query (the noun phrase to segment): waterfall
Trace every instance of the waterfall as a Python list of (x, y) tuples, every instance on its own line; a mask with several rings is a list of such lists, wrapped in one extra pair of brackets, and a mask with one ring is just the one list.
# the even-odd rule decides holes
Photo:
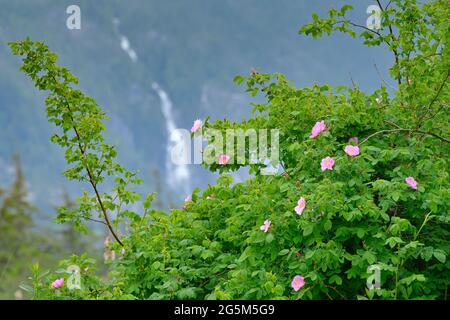
[(133, 48), (132, 48), (128, 39), (126, 36), (121, 35), (120, 38), (120, 45), (123, 50), (127, 53), (132, 62), (136, 63), (138, 59), (137, 54)]
[(120, 20), (117, 18), (113, 18), (113, 23), (118, 34), (120, 39), (120, 46), (123, 51), (125, 51), (133, 63), (137, 63), (138, 57), (136, 51), (131, 47), (129, 39), (125, 36), (121, 34), (119, 30)]
[(168, 95), (157, 83), (153, 83), (152, 87), (158, 95), (161, 101), (161, 108), (165, 121), (168, 138), (166, 150), (167, 151), (166, 158), (166, 175), (168, 184), (173, 191), (183, 191), (185, 196), (189, 193), (190, 187), (190, 172), (187, 165), (175, 165), (171, 159), (171, 150), (176, 146), (184, 142), (180, 136), (172, 134), (177, 128), (173, 115), (173, 105)]

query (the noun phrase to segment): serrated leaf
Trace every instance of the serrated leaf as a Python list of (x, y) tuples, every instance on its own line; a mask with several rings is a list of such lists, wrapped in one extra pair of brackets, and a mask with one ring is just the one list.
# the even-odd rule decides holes
[(311, 224), (309, 225), (307, 225), (303, 230), (303, 236), (307, 236), (311, 234), (313, 231), (314, 226)]
[(433, 253), (434, 257), (442, 263), (445, 263), (446, 259), (446, 255), (445, 252), (444, 252), (440, 250), (435, 250)]

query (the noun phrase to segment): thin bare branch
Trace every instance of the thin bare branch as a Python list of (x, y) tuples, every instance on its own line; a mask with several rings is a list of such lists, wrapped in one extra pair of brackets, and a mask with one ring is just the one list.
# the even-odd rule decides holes
[(391, 88), (391, 89), (395, 89), (395, 87), (385, 81), (380, 72), (375, 62), (374, 65), (374, 66), (379, 77), (382, 82), (383, 83), (387, 86)]
[(361, 144), (363, 144), (371, 138), (377, 135), (387, 133), (405, 132), (414, 133), (424, 134), (427, 135), (432, 136), (440, 140), (445, 142), (450, 143), (450, 139), (445, 138), (431, 132), (421, 131), (423, 130), (409, 129), (399, 128), (397, 129), (381, 130), (374, 133), (370, 135), (361, 142)]
[(325, 287), (331, 289), (341, 296), (341, 298), (344, 298), (342, 299), (347, 300), (347, 298), (334, 287), (333, 286), (325, 285)]
[(377, 3), (381, 10), (384, 11), (384, 8), (382, 6), (380, 1), (378, 0), (377, 1)]
[(418, 129), (420, 127), (423, 120), (427, 120), (431, 119), (442, 110), (445, 106), (445, 104), (440, 107), (433, 115), (426, 119), (424, 119), (427, 114), (431, 109), (431, 108), (438, 98), (442, 91), (447, 81), (450, 74), (450, 72), (448, 71), (437, 92), (431, 101), (427, 108), (427, 111), (422, 114), (422, 115), (417, 122)]
[(392, 3), (392, 0), (390, 0), (388, 4), (386, 5), (385, 10), (387, 10)]

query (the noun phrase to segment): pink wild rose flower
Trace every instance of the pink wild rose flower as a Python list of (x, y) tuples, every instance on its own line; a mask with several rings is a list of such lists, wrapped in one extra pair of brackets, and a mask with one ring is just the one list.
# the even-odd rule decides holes
[(200, 119), (196, 119), (198, 120), (195, 120), (191, 129), (191, 133), (195, 133), (196, 132), (200, 129), (202, 125), (202, 121)]
[(185, 201), (182, 207), (182, 209), (186, 209), (188, 204), (191, 202), (192, 202), (192, 198), (191, 196), (187, 196), (185, 199)]
[(231, 157), (226, 154), (221, 154), (223, 155), (220, 155), (218, 159), (218, 163), (221, 165), (225, 165), (229, 162), (230, 158)]
[(321, 164), (321, 169), (322, 171), (329, 170), (333, 170), (333, 167), (335, 163), (335, 161), (334, 159), (330, 157), (325, 157), (327, 158), (322, 159)]
[(268, 232), (269, 228), (271, 225), (271, 221), (269, 220), (265, 220), (263, 225), (260, 228), (260, 230), (265, 231), (263, 232)]
[(295, 291), (299, 291), (305, 284), (305, 282), (304, 277), (297, 275), (296, 275), (292, 281), (292, 284), (291, 282), (292, 287)]
[(417, 182), (413, 177), (407, 177), (405, 180), (405, 181), (412, 189), (417, 190), (418, 183)]
[(304, 210), (306, 205), (306, 201), (305, 201), (304, 197), (301, 197), (298, 201), (297, 206), (295, 208), (295, 212), (299, 215), (301, 215), (303, 211)]
[(64, 279), (62, 278), (56, 280), (52, 283), (51, 287), (54, 289), (57, 289), (61, 287), (61, 285), (62, 287), (64, 283)]
[(315, 138), (322, 132), (327, 130), (327, 128), (323, 120), (321, 121), (316, 123), (313, 127), (311, 133), (310, 138)]
[(350, 156), (353, 157), (354, 157), (360, 154), (359, 148), (358, 146), (348, 145), (344, 148), (345, 153)]

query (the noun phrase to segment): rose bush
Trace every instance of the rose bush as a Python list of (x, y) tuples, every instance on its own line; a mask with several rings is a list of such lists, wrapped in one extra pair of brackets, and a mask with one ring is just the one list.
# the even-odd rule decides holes
[[(191, 131), (195, 134), (200, 128), (229, 129), (278, 129), (280, 133), (279, 151), (283, 174), (271, 176), (260, 175), (261, 164), (249, 165), (253, 178), (241, 183), (234, 183), (228, 172), (243, 167), (228, 156), (207, 168), (222, 173), (216, 184), (202, 190), (195, 190), (181, 209), (175, 209), (168, 213), (151, 209), (152, 194), (144, 200), (145, 215), (125, 212), (114, 225), (126, 224), (130, 231), (112, 245), (118, 257), (111, 263), (110, 280), (102, 281), (92, 275), (92, 268), (81, 268), (83, 290), (70, 290), (63, 285), (52, 289), (52, 282), (62, 277), (56, 274), (42, 276), (35, 267), (33, 292), (36, 298), (137, 299), (387, 299), (446, 299), (450, 280), (449, 243), (448, 104), (449, 99), (448, 0), (434, 0), (424, 4), (410, 0), (390, 2), (382, 8), (382, 30), (371, 30), (347, 20), (346, 12), (352, 8), (346, 5), (340, 10), (330, 10), (328, 19), (313, 15), (313, 22), (303, 27), (300, 32), (315, 37), (338, 30), (355, 37), (357, 29), (367, 46), (385, 45), (392, 52), (395, 62), (390, 71), (397, 84), (395, 88), (382, 87), (371, 93), (364, 93), (357, 87), (332, 87), (328, 85), (315, 85), (309, 88), (296, 88), (280, 74), (271, 75), (254, 72), (250, 77), (236, 77), (237, 84), (245, 83), (249, 94), (265, 96), (265, 102), (253, 104), (253, 117), (242, 122), (196, 120)], [(40, 88), (55, 91), (55, 100), (66, 93), (57, 79), (45, 76), (57, 67), (45, 45), (27, 41), (12, 44), (13, 52), (25, 56), (23, 69), (39, 84), (50, 82), (53, 86)], [(111, 194), (92, 199), (85, 195), (78, 212), (65, 213), (64, 217), (75, 216), (77, 221), (94, 211), (104, 214), (101, 201), (105, 200), (108, 211), (118, 211)], [(89, 131), (89, 125), (80, 119), (62, 116), (52, 109), (57, 124), (67, 131), (77, 127), (83, 144), (94, 134), (93, 144), (98, 143), (98, 131)], [(127, 172), (125, 178), (117, 178), (118, 187), (114, 190), (129, 202), (138, 200), (139, 196), (126, 191), (124, 187), (133, 174)], [(82, 153), (68, 155), (72, 161), (81, 161), (80, 172), (93, 165), (97, 169), (102, 168), (93, 155), (86, 163)], [(365, 284), (372, 281), (371, 265), (379, 269), (381, 277), (379, 287), (370, 291)], [(95, 150), (111, 155), (111, 148), (104, 146)], [(84, 265), (86, 258), (72, 257), (73, 262)], [(114, 167), (108, 161), (109, 174), (115, 177)], [(93, 180), (96, 187), (104, 180)]]

